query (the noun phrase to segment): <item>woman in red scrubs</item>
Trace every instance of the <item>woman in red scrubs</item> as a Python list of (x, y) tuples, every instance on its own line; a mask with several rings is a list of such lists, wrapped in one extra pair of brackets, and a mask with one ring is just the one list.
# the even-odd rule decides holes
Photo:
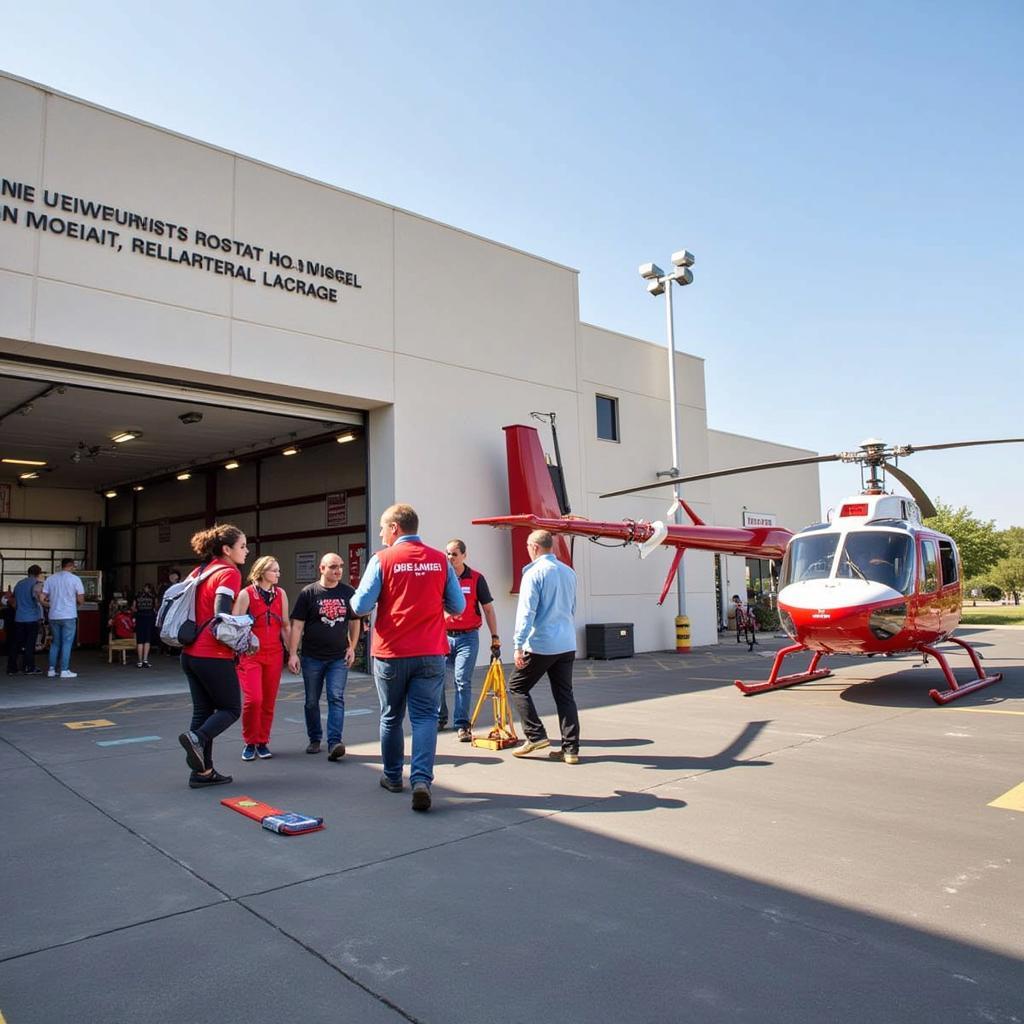
[(287, 594), (278, 586), (280, 568), (278, 560), (269, 554), (258, 558), (248, 575), (249, 585), (242, 589), (234, 603), (233, 615), (249, 614), (254, 619), (253, 632), (260, 642), (258, 652), (241, 656), (238, 665), (238, 676), (243, 696), (242, 716), (243, 762), (270, 758), (269, 741), (289, 633)]

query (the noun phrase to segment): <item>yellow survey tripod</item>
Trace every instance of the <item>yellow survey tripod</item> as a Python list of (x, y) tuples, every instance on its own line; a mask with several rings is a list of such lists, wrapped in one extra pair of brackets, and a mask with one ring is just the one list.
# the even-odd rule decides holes
[(489, 669), (471, 718), (470, 729), (474, 725), (487, 698), (491, 699), (495, 724), (486, 737), (474, 737), (472, 741), (473, 746), (496, 750), (515, 745), (519, 742), (514, 726), (504, 675), (500, 659), (500, 651), (493, 651)]

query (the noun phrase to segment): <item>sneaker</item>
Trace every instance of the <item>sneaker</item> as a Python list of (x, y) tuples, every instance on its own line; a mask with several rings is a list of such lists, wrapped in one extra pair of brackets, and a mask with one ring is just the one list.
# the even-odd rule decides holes
[(256, 747), (252, 744), (246, 744), (243, 748), (241, 756), (242, 760), (248, 762), (256, 760)]
[(137, 664), (137, 668), (141, 670), (144, 666), (142, 662), (138, 662)]
[(214, 769), (207, 776), (193, 771), (190, 775), (188, 786), (191, 788), (201, 788), (231, 783), (233, 780), (231, 776), (222, 775)]
[(444, 731), (447, 727), (449, 720), (445, 719), (443, 720), (439, 720), (438, 725), (438, 731)]
[(549, 759), (556, 761), (560, 761), (566, 764), (575, 765), (579, 763), (579, 755), (575, 752), (558, 749), (559, 750), (551, 750), (548, 755)]
[(466, 727), (458, 729), (458, 741), (466, 743), (472, 741), (472, 733), (470, 729)]
[(274, 757), (267, 744), (256, 744), (256, 755), (261, 759), (268, 759)]
[(412, 788), (412, 799), (411, 806), (414, 811), (426, 811), (430, 809), (431, 805), (431, 793), (429, 784), (425, 782), (416, 782)]
[(151, 668), (151, 664), (147, 661), (143, 661), (145, 662), (142, 662), (142, 667), (145, 668)]
[(310, 741), (306, 748), (305, 752), (312, 755), (319, 754), (321, 749), (321, 743), (318, 739), (313, 741)]
[(204, 761), (202, 744), (198, 736), (193, 731), (188, 731), (179, 735), (178, 739), (186, 754), (186, 761), (194, 773), (202, 772), (204, 768)]
[(346, 751), (345, 745), (343, 742), (339, 741), (329, 747), (328, 760), (334, 762), (338, 761), (344, 756)]
[(513, 755), (517, 757), (524, 757), (537, 750), (543, 749), (549, 747), (549, 741), (547, 737), (536, 740), (525, 739), (523, 743), (512, 751)]
[(65, 670), (60, 673), (60, 678), (65, 679), (70, 679), (77, 678), (78, 674), (69, 670)]
[(37, 667), (35, 668), (23, 670), (25, 675), (42, 675), (42, 670)]
[(382, 774), (379, 781), (381, 787), (393, 793), (403, 792), (404, 786), (400, 780), (396, 782), (390, 779), (386, 774)]
[[(50, 668), (47, 672), (47, 678), (55, 678), (57, 675), (56, 669)], [(12, 673), (7, 673), (10, 674)]]

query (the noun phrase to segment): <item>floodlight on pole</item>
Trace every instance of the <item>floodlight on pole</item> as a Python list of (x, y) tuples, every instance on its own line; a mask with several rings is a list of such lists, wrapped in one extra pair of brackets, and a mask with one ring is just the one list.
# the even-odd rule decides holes
[[(639, 268), (639, 274), (647, 283), (647, 291), (653, 296), (666, 295), (666, 317), (669, 371), (668, 375), (670, 416), (671, 446), (673, 466), (672, 475), (678, 475), (680, 466), (677, 415), (677, 400), (674, 331), (672, 296), (672, 283), (682, 287), (692, 284), (693, 274), (690, 268), (695, 264), (695, 255), (683, 248), (671, 255), (672, 271), (666, 275), (656, 263), (644, 263)], [(688, 652), (690, 648), (689, 623), (685, 609), (685, 583), (684, 564), (681, 559), (678, 566), (676, 583), (677, 591), (676, 648), (678, 653)], [(673, 518), (676, 524), (682, 524), (680, 487), (677, 483), (674, 487)]]

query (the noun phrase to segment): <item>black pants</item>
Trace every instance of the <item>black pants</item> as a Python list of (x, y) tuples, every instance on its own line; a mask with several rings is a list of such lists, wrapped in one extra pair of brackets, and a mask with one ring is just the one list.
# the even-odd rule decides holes
[[(35, 659), (36, 649), (36, 644), (40, 623), (38, 620), (30, 622), (16, 622), (14, 636), (15, 647), (14, 652), (15, 671), (17, 671), (17, 665), (18, 655), (21, 654), (21, 668), (27, 672), (34, 671), (36, 667)], [(11, 660), (10, 655), (8, 659), (10, 667)]]
[(7, 673), (12, 674), (18, 672), (17, 655), (17, 644), (15, 634), (15, 610), (11, 607), (4, 607), (3, 612), (3, 619), (5, 642), (5, 651), (7, 658)]
[(182, 667), (188, 681), (193, 704), (193, 712), (190, 728), (200, 739), (203, 745), (205, 770), (212, 768), (212, 739), (232, 725), (240, 717), (241, 705), (240, 688), (234, 659), (207, 658), (195, 657), (182, 653), (181, 658)]
[(553, 698), (557, 709), (563, 750), (578, 754), (579, 742), (579, 719), (572, 686), (572, 676), (575, 652), (570, 652), (548, 655), (534, 653), (526, 655), (526, 663), (523, 669), (516, 669), (508, 684), (509, 697), (522, 723), (527, 739), (534, 741), (544, 738), (547, 734), (529, 692), (547, 672)]

